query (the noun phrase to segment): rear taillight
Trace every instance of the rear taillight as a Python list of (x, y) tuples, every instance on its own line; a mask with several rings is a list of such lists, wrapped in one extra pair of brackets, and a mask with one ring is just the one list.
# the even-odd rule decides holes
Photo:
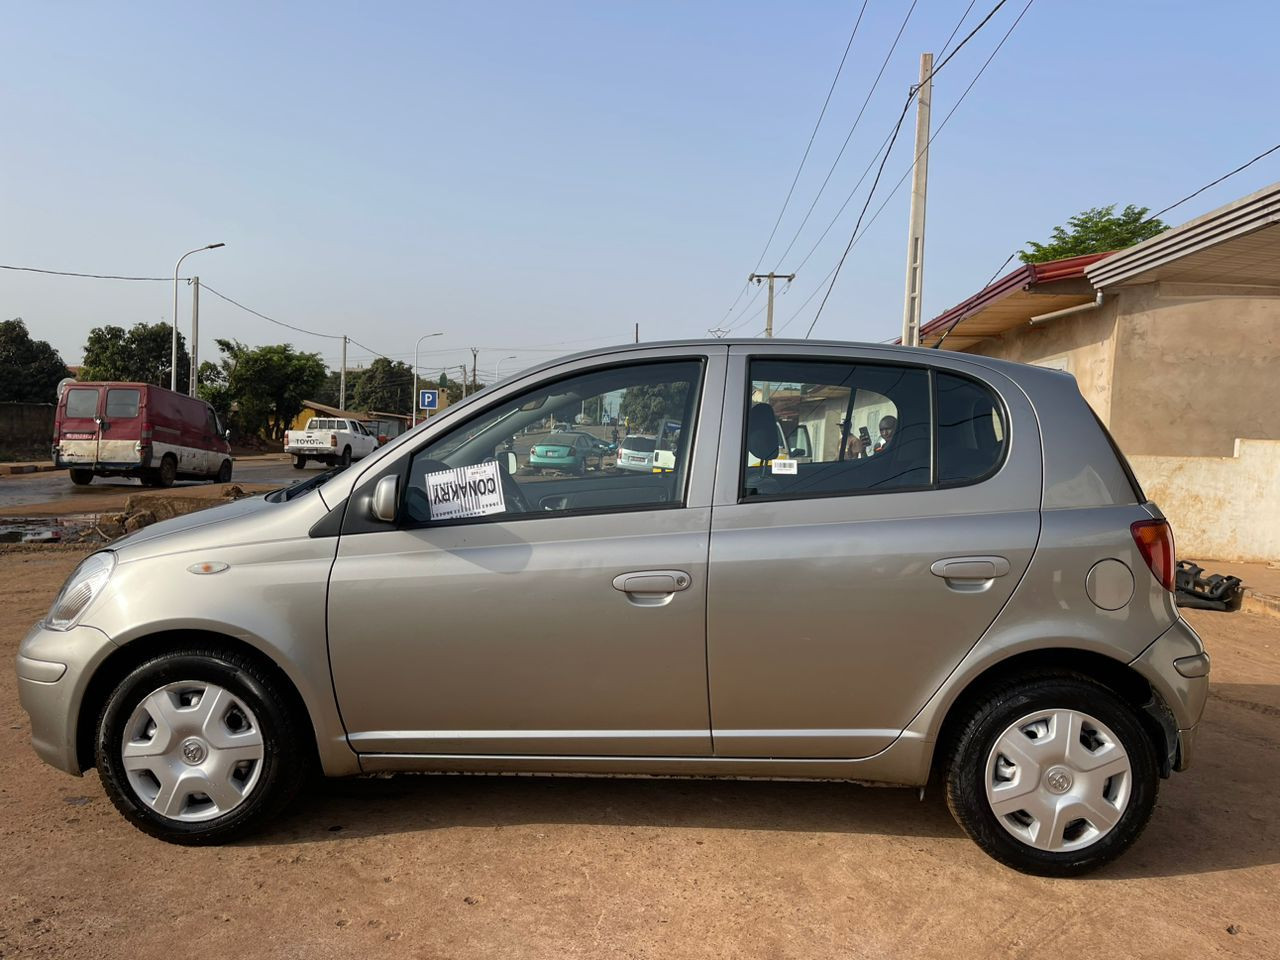
[(330, 446), (336, 448), (337, 444), (337, 438), (336, 434), (330, 434)]
[(1153, 575), (1163, 588), (1170, 591), (1174, 590), (1175, 574), (1175, 554), (1173, 533), (1167, 521), (1153, 519), (1131, 523), (1131, 532), (1135, 543)]
[(153, 425), (149, 422), (144, 421), (141, 428), (140, 440), (145, 444), (149, 444), (152, 439), (153, 433)]

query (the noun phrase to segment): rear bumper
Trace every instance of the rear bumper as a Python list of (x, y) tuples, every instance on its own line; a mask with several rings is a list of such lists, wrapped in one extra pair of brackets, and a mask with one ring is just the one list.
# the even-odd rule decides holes
[(1189, 767), (1193, 755), (1197, 728), (1208, 696), (1210, 659), (1194, 629), (1184, 619), (1179, 619), (1129, 665), (1149, 682), (1172, 718), (1171, 740), (1176, 740), (1176, 754), (1171, 758), (1173, 768), (1180, 771)]

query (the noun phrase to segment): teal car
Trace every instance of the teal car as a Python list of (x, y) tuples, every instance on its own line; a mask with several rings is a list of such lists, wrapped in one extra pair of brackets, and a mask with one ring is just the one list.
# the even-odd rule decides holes
[(562, 433), (550, 435), (545, 441), (536, 443), (531, 447), (527, 465), (533, 470), (550, 469), (579, 474), (586, 473), (592, 461), (597, 470), (602, 465), (603, 453), (597, 450), (593, 438), (583, 433)]

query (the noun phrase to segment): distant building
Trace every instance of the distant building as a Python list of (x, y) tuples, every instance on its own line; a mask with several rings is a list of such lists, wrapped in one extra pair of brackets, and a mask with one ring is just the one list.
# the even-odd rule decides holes
[(410, 416), (391, 413), (373, 411), (363, 412), (345, 410), (315, 401), (306, 400), (302, 409), (291, 425), (291, 429), (303, 429), (313, 417), (323, 417), (356, 420), (362, 422), (378, 435), (389, 439), (399, 435), (409, 428)]
[(945, 335), (944, 348), (1060, 368), (1076, 377), (1082, 393), (1129, 457), (1148, 495), (1171, 516), (1181, 556), (1232, 560), (1280, 559), (1280, 377), (1280, 182), (1125, 250), (1021, 266), (926, 324), (921, 330), (921, 345), (934, 345)]

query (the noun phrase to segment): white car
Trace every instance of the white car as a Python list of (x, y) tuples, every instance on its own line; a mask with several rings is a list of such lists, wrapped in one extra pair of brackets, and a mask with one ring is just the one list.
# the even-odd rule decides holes
[(617, 469), (626, 471), (652, 473), (655, 467), (657, 439), (651, 435), (627, 435), (617, 449), (616, 464)]
[(322, 418), (312, 418), (303, 430), (285, 431), (285, 452), (293, 456), (295, 469), (303, 469), (309, 461), (314, 460), (329, 464), (345, 466), (372, 453), (379, 445), (376, 437), (358, 421), (344, 419)]

